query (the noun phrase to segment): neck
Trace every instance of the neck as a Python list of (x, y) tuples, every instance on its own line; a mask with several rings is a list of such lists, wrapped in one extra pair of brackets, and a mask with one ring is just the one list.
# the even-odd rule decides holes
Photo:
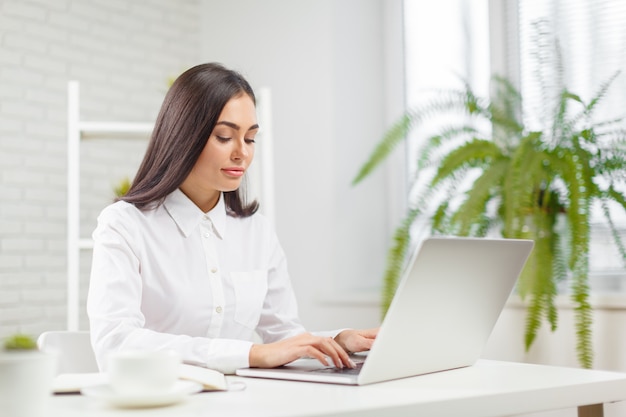
[(221, 192), (216, 191), (209, 193), (192, 193), (185, 189), (182, 185), (180, 188), (183, 193), (204, 213), (208, 212), (214, 208), (217, 204), (220, 198)]

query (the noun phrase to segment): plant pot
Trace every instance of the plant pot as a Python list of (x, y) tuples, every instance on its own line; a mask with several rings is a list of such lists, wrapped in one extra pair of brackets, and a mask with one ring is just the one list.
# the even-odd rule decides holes
[(37, 351), (0, 351), (0, 412), (3, 416), (20, 417), (43, 417), (49, 398), (52, 394), (52, 384), (56, 372), (57, 360), (57, 354)]

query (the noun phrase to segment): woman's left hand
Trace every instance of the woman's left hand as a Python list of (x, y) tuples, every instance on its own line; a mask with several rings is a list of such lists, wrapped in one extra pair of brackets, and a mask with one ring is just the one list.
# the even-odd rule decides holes
[(335, 337), (335, 341), (347, 352), (359, 352), (366, 351), (370, 349), (378, 333), (378, 328), (372, 328), (374, 329), (356, 330), (350, 329), (342, 331)]

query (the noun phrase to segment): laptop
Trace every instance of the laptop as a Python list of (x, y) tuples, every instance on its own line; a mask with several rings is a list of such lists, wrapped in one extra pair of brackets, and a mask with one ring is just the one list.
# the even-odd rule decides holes
[(431, 237), (424, 240), (408, 262), (388, 311), (370, 351), (352, 356), (357, 365), (356, 369), (339, 369), (332, 366), (325, 367), (318, 360), (303, 358), (277, 368), (243, 368), (236, 371), (239, 376), (355, 385), (362, 385), (470, 366), (479, 359), (504, 306), (533, 247), (532, 240), (446, 237)]

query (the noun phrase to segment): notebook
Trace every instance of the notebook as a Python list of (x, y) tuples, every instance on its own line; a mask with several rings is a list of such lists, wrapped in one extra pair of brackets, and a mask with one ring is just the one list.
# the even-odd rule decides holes
[(324, 366), (315, 359), (299, 359), (286, 365), (273, 369), (251, 368), (237, 369), (236, 374), (241, 376), (356, 385), (362, 385), (464, 367), (471, 366), (479, 359), (502, 310), (533, 247), (532, 240), (446, 237), (431, 237), (424, 240), (408, 262), (390, 306), (370, 351), (353, 357), (358, 364), (357, 371)]

